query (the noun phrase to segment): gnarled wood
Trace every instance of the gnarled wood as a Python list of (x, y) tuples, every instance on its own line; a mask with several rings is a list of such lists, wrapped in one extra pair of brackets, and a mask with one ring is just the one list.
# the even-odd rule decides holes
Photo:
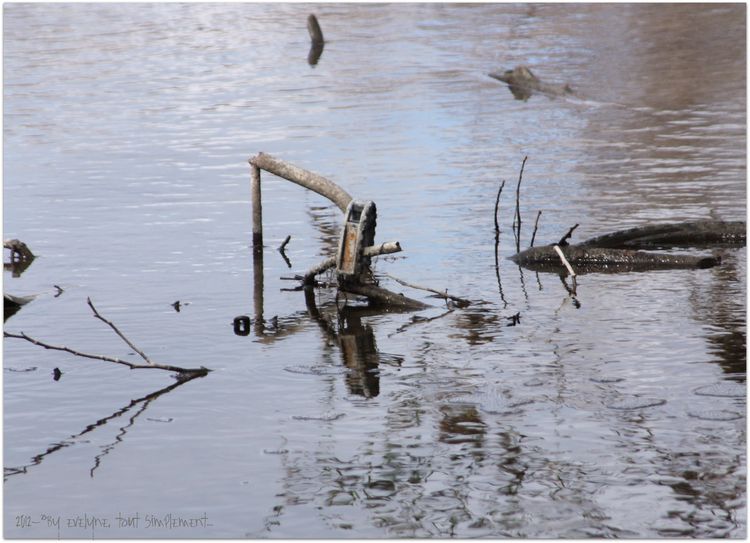
[(352, 198), (346, 191), (331, 181), (317, 174), (290, 164), (276, 158), (262, 152), (249, 160), (252, 165), (281, 177), (319, 194), (333, 202), (342, 212), (346, 211), (348, 205)]

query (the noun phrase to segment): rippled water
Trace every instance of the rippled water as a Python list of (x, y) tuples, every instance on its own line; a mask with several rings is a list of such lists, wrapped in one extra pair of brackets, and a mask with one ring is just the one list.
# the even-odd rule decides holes
[[(510, 262), (515, 184), (522, 159), (528, 155), (521, 191), (522, 247), (528, 244), (537, 210), (542, 210), (536, 244), (556, 241), (576, 222), (575, 240), (645, 223), (707, 218), (746, 219), (745, 5), (569, 5), (327, 4), (314, 6), (327, 40), (318, 64), (309, 66), (306, 18), (313, 6), (297, 4), (8, 4), (4, 5), (4, 238), (22, 238), (39, 257), (21, 275), (4, 272), (5, 292), (39, 296), (4, 323), (6, 329), (77, 349), (135, 360), (135, 354), (88, 311), (87, 296), (148, 355), (163, 363), (211, 367), (209, 376), (178, 385), (167, 373), (132, 371), (7, 339), (4, 344), (5, 537), (601, 537), (746, 536), (746, 250), (730, 249), (718, 269), (580, 275), (574, 297), (558, 276), (521, 271)], [(312, 307), (280, 277), (303, 272), (335, 251), (341, 213), (325, 199), (264, 174), (263, 331), (238, 336), (231, 325), (236, 316), (255, 317), (248, 158), (261, 150), (331, 178), (355, 196), (378, 204), (377, 241), (399, 240), (406, 251), (376, 264), (383, 284), (434, 305), (419, 314), (379, 313), (355, 307), (337, 313), (332, 291), (319, 291)], [(527, 64), (545, 81), (572, 84), (574, 97), (517, 99), (487, 72)], [(385, 273), (474, 300), (470, 308), (449, 310), (439, 300), (397, 285)], [(496, 275), (492, 212), (500, 179), (508, 180), (500, 201), (500, 271)], [(275, 249), (288, 234), (291, 270)], [(162, 526), (167, 519), (194, 520), (193, 526)]]

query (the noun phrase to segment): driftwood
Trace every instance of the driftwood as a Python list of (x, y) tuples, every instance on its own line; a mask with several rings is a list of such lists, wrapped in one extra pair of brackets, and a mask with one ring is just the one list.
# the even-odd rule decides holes
[(563, 247), (554, 245), (534, 247), (510, 257), (516, 263), (530, 270), (559, 272), (565, 269), (555, 248), (560, 249), (570, 264), (580, 274), (592, 272), (609, 272), (640, 271), (666, 269), (710, 268), (720, 263), (720, 258), (682, 255), (653, 253), (626, 249), (615, 249), (570, 245)]
[(389, 274), (385, 274), (386, 276), (404, 286), (433, 293), (433, 294), (444, 299), (453, 301), (457, 307), (462, 308), (467, 307), (472, 304), (469, 300), (448, 294), (446, 289), (445, 293), (438, 290), (410, 283), (395, 277)]
[(17, 239), (13, 239), (9, 240), (5, 240), (3, 243), (4, 248), (11, 250), (11, 262), (34, 260), (35, 256), (30, 250), (26, 244)]
[(23, 296), (16, 296), (9, 294), (4, 294), (4, 319), (7, 319), (12, 316), (25, 305), (33, 300), (37, 295)]
[(592, 238), (583, 242), (578, 246), (585, 247), (634, 249), (681, 247), (719, 246), (730, 245), (745, 245), (747, 227), (745, 221), (719, 221), (703, 220), (689, 222), (649, 225), (623, 230)]
[(31, 251), (26, 244), (16, 239), (6, 240), (3, 243), (4, 248), (9, 249), (10, 253), (10, 261), (4, 264), (4, 269), (10, 270), (13, 277), (19, 277), (31, 264), (35, 258), (35, 256)]
[(518, 66), (513, 69), (502, 72), (494, 72), (487, 74), (491, 77), (508, 84), (509, 89), (515, 98), (519, 100), (527, 100), (535, 91), (546, 95), (549, 97), (561, 96), (573, 93), (573, 89), (567, 84), (563, 85), (556, 85), (543, 82), (536, 76), (531, 71), (527, 66)]
[[(394, 242), (387, 242), (377, 245), (365, 247), (363, 253), (364, 257), (372, 257), (386, 254), (390, 254), (402, 251), (402, 249), (398, 241)], [(314, 280), (315, 276), (328, 270), (336, 266), (336, 257), (330, 257), (309, 270), (305, 275), (303, 279), (304, 284), (311, 284)]]
[(62, 351), (81, 357), (105, 361), (127, 366), (131, 369), (157, 369), (179, 373), (181, 377), (194, 377), (206, 375), (210, 370), (204, 367), (196, 368), (186, 368), (170, 365), (159, 364), (154, 362), (150, 359), (139, 349), (110, 321), (101, 316), (94, 306), (90, 299), (87, 299), (87, 303), (92, 310), (96, 318), (104, 322), (113, 329), (116, 334), (146, 362), (146, 364), (137, 364), (114, 357), (102, 355), (85, 353), (65, 346), (56, 346), (33, 338), (22, 332), (19, 334), (4, 332), (4, 337), (22, 339), (46, 349)]
[(370, 301), (370, 305), (377, 306), (391, 307), (412, 310), (421, 310), (431, 307), (424, 303), (390, 291), (377, 286), (373, 284), (357, 283), (345, 283), (339, 286), (340, 290), (351, 293), (367, 297)]
[(270, 155), (261, 152), (257, 155), (249, 160), (252, 165), (263, 170), (267, 171), (319, 194), (333, 202), (343, 213), (353, 197), (337, 185), (324, 177), (277, 159)]
[(513, 225), (515, 230), (516, 248), (516, 252), (520, 251), (521, 220), (520, 207), (520, 188), (525, 164), (528, 158), (526, 155), (522, 162), (516, 189), (516, 202), (514, 222)]
[[(367, 296), (374, 305), (390, 305), (401, 308), (421, 309), (430, 306), (378, 287), (370, 281), (369, 257), (401, 251), (398, 241), (374, 245), (374, 214), (371, 218), (367, 209), (374, 213), (374, 202), (353, 202), (353, 197), (333, 182), (321, 176), (285, 162), (264, 153), (260, 153), (250, 159), (253, 208), (253, 222), (255, 323), (263, 322), (262, 314), (263, 298), (262, 257), (262, 231), (261, 180), (260, 170), (265, 170), (319, 194), (333, 202), (339, 209), (347, 214), (345, 227), (351, 238), (346, 238), (350, 243), (341, 243), (344, 248), (353, 251), (350, 257), (354, 255), (361, 258), (362, 265), (353, 271), (342, 268), (340, 256), (343, 252), (340, 245), (337, 257), (328, 259), (307, 272), (303, 279), (303, 285), (312, 285), (316, 275), (333, 267), (337, 267), (339, 288), (344, 291)], [(371, 229), (365, 228), (361, 234), (363, 221), (372, 220)], [(354, 208), (360, 209), (355, 213)]]
[(317, 43), (321, 44), (324, 43), (324, 39), (322, 31), (317, 19), (314, 14), (309, 14), (307, 21), (307, 26), (310, 36), (312, 43)]

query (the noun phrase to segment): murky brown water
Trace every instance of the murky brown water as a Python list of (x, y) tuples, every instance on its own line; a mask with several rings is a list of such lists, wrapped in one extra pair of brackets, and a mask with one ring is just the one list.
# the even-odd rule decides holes
[[(543, 210), (536, 243), (555, 242), (576, 222), (575, 240), (645, 223), (708, 218), (743, 220), (746, 215), (746, 9), (744, 5), (526, 5), (6, 4), (4, 10), (4, 238), (22, 238), (39, 256), (20, 277), (4, 276), (6, 293), (41, 295), (4, 325), (57, 344), (136, 360), (134, 354), (88, 312), (87, 296), (154, 360), (214, 369), (208, 377), (177, 386), (166, 373), (140, 372), (44, 350), (16, 340), (4, 341), (5, 537), (621, 537), (744, 537), (746, 533), (746, 250), (731, 249), (718, 269), (579, 276), (575, 299), (557, 276), (521, 271), (510, 262), (514, 183), (523, 157), (528, 155), (521, 195), (525, 247), (537, 210)], [(473, 299), (472, 307), (450, 311), (418, 290), (407, 293), (436, 306), (416, 315), (349, 310), (337, 315), (331, 291), (316, 293), (316, 313), (279, 277), (303, 272), (334, 251), (341, 215), (328, 201), (269, 175), (264, 176), (264, 334), (235, 335), (233, 318), (254, 313), (248, 157), (262, 150), (328, 177), (356, 196), (378, 204), (377, 241), (400, 240), (406, 252), (378, 262), (376, 270)], [(542, 80), (572, 84), (574, 97), (518, 99), (486, 73), (527, 63)], [(328, 41), (316, 66), (309, 66), (306, 16), (316, 11)], [(508, 180), (501, 202), (500, 282), (496, 274), (492, 212), (499, 180)], [(274, 249), (289, 234), (291, 270)], [(405, 290), (383, 275), (383, 285)]]

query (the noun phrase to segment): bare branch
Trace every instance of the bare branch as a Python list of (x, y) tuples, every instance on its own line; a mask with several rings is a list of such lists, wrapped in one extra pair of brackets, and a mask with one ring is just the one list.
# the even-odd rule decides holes
[(520, 252), (520, 240), (521, 226), (520, 203), (520, 188), (524, 169), (528, 156), (525, 156), (523, 160), (519, 175), (516, 192), (516, 205), (514, 223), (516, 227), (517, 233), (516, 238), (517, 252)]
[(556, 252), (567, 269), (570, 275), (575, 278), (576, 275), (572, 267), (565, 256), (563, 252), (558, 245), (554, 245), (553, 248)]
[(496, 198), (494, 214), (494, 218), (495, 232), (497, 235), (499, 232), (498, 216), (499, 206), (499, 202), (500, 196), (505, 184), (505, 180), (502, 180), (501, 184), (498, 191)]
[[(362, 254), (366, 257), (372, 257), (386, 254), (390, 254), (401, 251), (402, 249), (398, 241), (394, 242), (387, 242), (376, 245), (365, 247)], [(312, 284), (315, 276), (327, 270), (336, 266), (336, 257), (330, 257), (309, 270), (305, 275), (303, 279), (303, 284)]]
[(447, 294), (447, 290), (444, 292), (434, 289), (409, 283), (396, 277), (386, 273), (386, 276), (404, 286), (425, 291), (431, 292), (445, 299), (449, 299), (455, 302), (458, 307), (461, 308), (471, 305), (471, 301), (459, 297)]
[(114, 357), (103, 355), (86, 353), (64, 346), (53, 345), (31, 337), (22, 332), (19, 334), (15, 334), (4, 331), (4, 337), (9, 338), (23, 339), (35, 345), (51, 350), (63, 351), (80, 357), (110, 362), (126, 366), (131, 369), (157, 369), (176, 372), (184, 376), (194, 377), (206, 375), (210, 370), (204, 367), (196, 368), (184, 368), (176, 366), (160, 364), (154, 363), (143, 353), (138, 349), (119, 331), (115, 325), (100, 315), (89, 298), (86, 300), (94, 313), (95, 317), (109, 325), (118, 335), (148, 363), (146, 364), (137, 364)]
[(571, 227), (567, 233), (563, 236), (557, 244), (558, 245), (563, 247), (569, 245), (567, 241), (572, 235), (573, 231), (580, 225), (577, 223), (572, 227)]
[(533, 247), (538, 226), (539, 219), (543, 211), (539, 210), (536, 218), (533, 232), (530, 244), (530, 247)]
[(95, 317), (102, 321), (112, 328), (115, 333), (132, 349), (136, 352), (150, 365), (156, 365), (152, 361), (125, 336), (112, 322), (101, 316), (94, 306), (90, 298), (87, 297), (87, 303), (92, 310)]

